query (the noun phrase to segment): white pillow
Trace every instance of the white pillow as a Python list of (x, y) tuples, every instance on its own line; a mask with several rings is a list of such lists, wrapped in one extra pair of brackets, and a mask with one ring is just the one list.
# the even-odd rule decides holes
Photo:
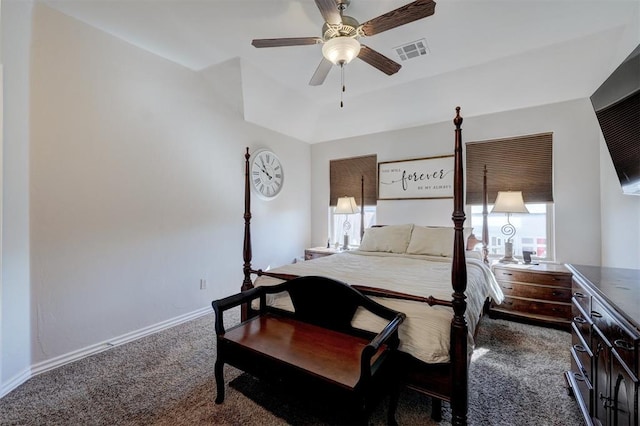
[(405, 253), (411, 237), (413, 224), (406, 224), (404, 225), (391, 225), (380, 227), (366, 229), (363, 239), (358, 250), (365, 251), (390, 252), (395, 253)]
[[(452, 257), (453, 251), (454, 236), (455, 232), (453, 227), (436, 227), (414, 226), (410, 241), (406, 251), (409, 254), (430, 255), (435, 256)], [(472, 228), (464, 228), (463, 233), (465, 241), (472, 232)]]

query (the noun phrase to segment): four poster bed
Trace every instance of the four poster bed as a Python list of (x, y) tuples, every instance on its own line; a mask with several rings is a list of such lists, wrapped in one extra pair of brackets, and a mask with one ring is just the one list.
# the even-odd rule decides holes
[[(470, 233), (465, 227), (461, 126), (462, 122), (458, 106), (455, 117), (454, 180), (454, 208), (452, 218), (455, 227), (432, 227), (409, 224), (369, 228), (365, 232), (359, 249), (277, 268), (267, 272), (252, 269), (250, 192), (248, 148), (246, 155), (244, 264), (244, 279), (241, 290), (249, 290), (255, 286), (274, 285), (299, 276), (320, 275), (343, 281), (387, 307), (406, 314), (406, 320), (400, 328), (400, 344), (397, 361), (404, 384), (433, 398), (432, 418), (440, 420), (442, 401), (449, 401), (452, 412), (452, 425), (467, 424), (468, 398), (468, 369), (474, 334), (487, 298), (502, 302), (502, 293), (486, 263), (487, 226), (486, 221), (486, 188), (484, 199), (483, 255), (466, 250), (465, 233)], [(379, 331), (381, 324), (365, 312), (355, 314), (353, 326), (372, 331)], [(268, 299), (268, 304), (279, 308), (293, 310), (290, 299), (285, 293), (282, 297)], [(243, 320), (253, 315), (253, 306), (243, 308)], [(252, 273), (258, 276), (254, 284), (251, 279)], [(471, 235), (471, 244), (480, 241)]]

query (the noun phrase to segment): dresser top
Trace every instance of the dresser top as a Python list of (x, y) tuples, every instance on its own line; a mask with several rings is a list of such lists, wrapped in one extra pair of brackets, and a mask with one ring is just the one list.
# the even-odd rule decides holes
[(575, 275), (582, 278), (590, 284), (590, 288), (595, 291), (610, 304), (614, 305), (627, 320), (640, 329), (640, 270), (634, 269), (614, 268), (580, 265), (572, 265), (566, 265)]

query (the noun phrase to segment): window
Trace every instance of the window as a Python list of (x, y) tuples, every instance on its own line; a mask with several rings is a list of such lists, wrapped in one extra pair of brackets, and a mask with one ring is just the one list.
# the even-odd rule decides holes
[[(495, 202), (498, 191), (521, 191), (529, 214), (511, 214), (510, 221), (517, 231), (513, 239), (513, 256), (522, 257), (522, 250), (535, 252), (534, 258), (542, 260), (553, 260), (553, 209), (552, 170), (552, 133), (539, 134), (478, 142), (470, 142), (466, 144), (466, 201), (471, 207), (471, 225), (474, 229), (474, 234), (480, 238), (482, 234), (482, 187), (486, 172), (488, 204)], [(489, 254), (498, 257), (504, 255), (504, 244), (507, 238), (500, 230), (507, 222), (506, 214), (488, 214)], [(491, 212), (492, 205), (487, 210)]]
[[(348, 219), (350, 226), (348, 231), (350, 246), (359, 246), (361, 239), (360, 230), (361, 214), (343, 215), (345, 214), (334, 214), (335, 206), (329, 206), (329, 221), (330, 233), (329, 237), (332, 247), (337, 242), (341, 248), (343, 243), (344, 225), (348, 215)], [(376, 223), (376, 206), (365, 206), (364, 224), (364, 228), (370, 227)]]
[(375, 221), (377, 194), (377, 155), (369, 155), (334, 160), (330, 160), (330, 196), (328, 213), (329, 218), (328, 222), (329, 226), (328, 234), (331, 244), (339, 243), (341, 247), (343, 243), (344, 225), (348, 219), (349, 227), (348, 232), (350, 245), (359, 245), (361, 237), (361, 214), (348, 215), (340, 214), (333, 214), (339, 197), (348, 196), (354, 197), (359, 208), (364, 207), (364, 228), (370, 227)]
[[(554, 256), (552, 239), (553, 207), (552, 203), (526, 203), (529, 214), (511, 214), (510, 221), (516, 229), (516, 234), (512, 238), (514, 256), (521, 258), (523, 250), (534, 252), (532, 258), (540, 260), (553, 260)], [(501, 231), (502, 226), (506, 224), (506, 214), (489, 214), (487, 220), (488, 224), (489, 240), (488, 248), (490, 257), (498, 257), (504, 256), (504, 244), (506, 238)], [(471, 226), (475, 235), (480, 238), (483, 230), (482, 205), (472, 205), (471, 210)], [(489, 204), (488, 211), (490, 212), (493, 206)]]

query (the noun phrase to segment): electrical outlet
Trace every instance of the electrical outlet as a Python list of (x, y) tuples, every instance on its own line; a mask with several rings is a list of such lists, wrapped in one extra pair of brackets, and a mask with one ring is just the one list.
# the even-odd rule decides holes
[(207, 280), (205, 279), (200, 279), (200, 288), (201, 290), (205, 290), (207, 287)]

